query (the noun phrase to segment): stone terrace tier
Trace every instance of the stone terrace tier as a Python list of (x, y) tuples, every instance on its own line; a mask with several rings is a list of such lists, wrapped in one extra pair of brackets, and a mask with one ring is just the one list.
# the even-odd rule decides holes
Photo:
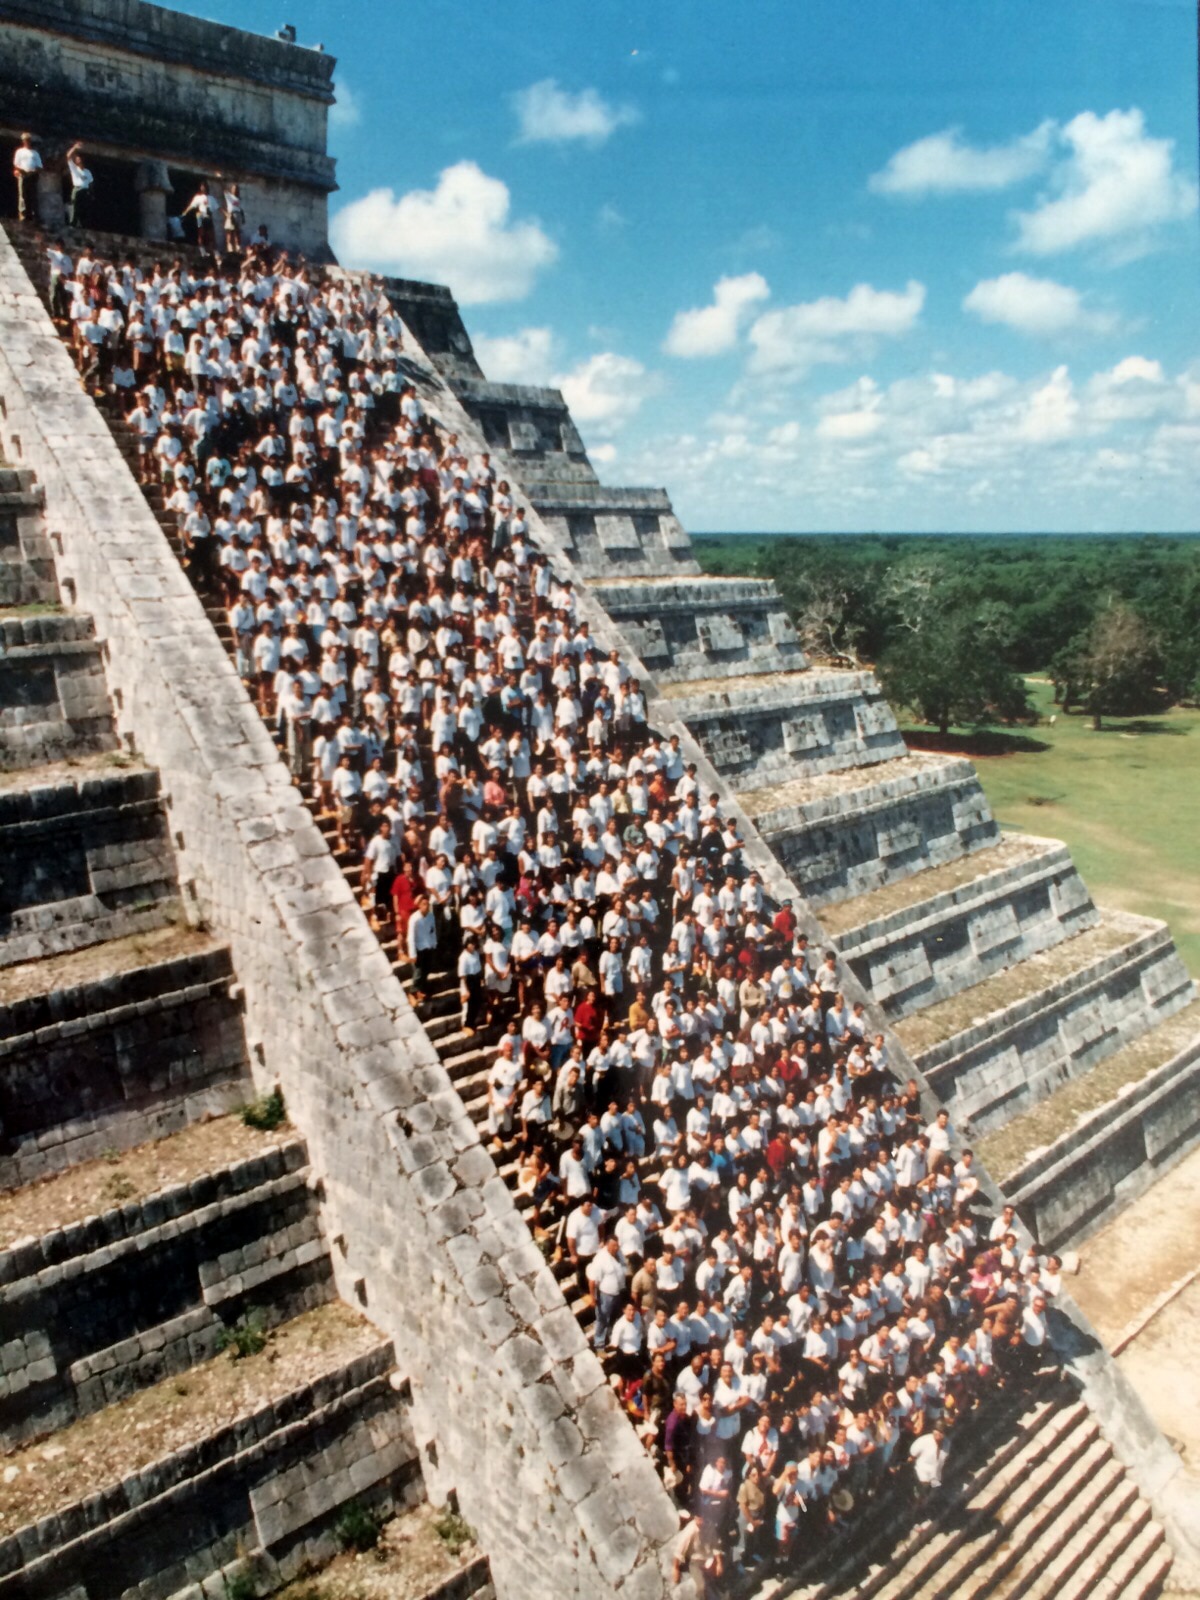
[(558, 390), (513, 384), (498, 384), (480, 380), (453, 379), (450, 386), (469, 416), (474, 420), (502, 472), (517, 476), (532, 496), (535, 484), (543, 494), (563, 485), (595, 485), (598, 479), (587, 457), (585, 447), (561, 395)]
[(690, 539), (677, 518), (665, 491), (651, 488), (611, 488), (598, 484), (561, 483), (533, 487), (530, 498), (548, 531), (561, 541), (581, 575), (609, 577), (615, 568), (641, 576), (699, 575), (699, 566), (693, 554)]
[[(7, 862), (0, 891), (0, 967), (81, 948), (95, 942), (161, 927), (180, 917), (173, 856), (158, 776), (127, 756), (83, 754), (56, 762), (0, 773), (0, 856)], [(54, 727), (42, 748), (59, 752), (67, 730)]]
[(649, 580), (632, 571), (626, 581), (614, 576), (593, 580), (589, 588), (622, 630), (657, 682), (664, 685), (736, 674), (793, 671), (807, 664), (789, 615), (773, 584), (769, 580), (686, 577)]
[(59, 601), (50, 542), (42, 514), (43, 495), (31, 472), (0, 464), (0, 608), (32, 606), (56, 607)]
[(70, 752), (105, 752), (118, 746), (104, 677), (102, 651), (90, 618), (30, 607), (0, 613), (0, 770), (58, 759)]
[(875, 766), (822, 774), (739, 792), (739, 799), (759, 831), (811, 903), (821, 905), (886, 884), (985, 847), (995, 841), (999, 833), (973, 769), (968, 761), (923, 754), (909, 754)]
[(822, 925), (864, 985), (891, 1016), (899, 1017), (955, 994), (959, 990), (1096, 924), (1099, 916), (1064, 844), (1024, 835), (1008, 834), (984, 849), (896, 881), (867, 894), (824, 907)]
[(895, 1032), (943, 1101), (981, 1133), (997, 1127), (1058, 1087), (1190, 1003), (1195, 990), (1163, 923), (1122, 913), (1104, 912), (1095, 926), (898, 1023)]
[(721, 776), (738, 785), (753, 787), (795, 777), (870, 765), (903, 756), (907, 751), (891, 710), (871, 673), (827, 670), (772, 671), (676, 681), (662, 688), (663, 713), (686, 723)]

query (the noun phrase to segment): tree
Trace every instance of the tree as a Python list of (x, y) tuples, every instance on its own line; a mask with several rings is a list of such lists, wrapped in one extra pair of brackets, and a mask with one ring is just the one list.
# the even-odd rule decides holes
[(854, 598), (850, 587), (830, 574), (820, 573), (802, 579), (799, 585), (799, 602), (794, 614), (797, 632), (806, 653), (820, 658), (859, 665), (859, 651), (862, 628), (851, 620)]
[(1124, 602), (1112, 600), (1097, 614), (1085, 635), (1056, 662), (1056, 672), (1062, 672), (1064, 710), (1076, 699), (1091, 716), (1094, 729), (1101, 729), (1103, 716), (1129, 714), (1146, 710), (1154, 704), (1159, 680), (1159, 648), (1154, 632), (1140, 614)]
[(1023, 679), (1009, 666), (1005, 652), (1007, 624), (996, 608), (982, 607), (970, 612), (950, 600), (925, 604), (922, 625), (893, 644), (880, 664), (880, 678), (888, 698), (907, 707), (944, 735), (952, 724), (976, 725), (989, 720), (1010, 722), (1029, 719), (1033, 713)]

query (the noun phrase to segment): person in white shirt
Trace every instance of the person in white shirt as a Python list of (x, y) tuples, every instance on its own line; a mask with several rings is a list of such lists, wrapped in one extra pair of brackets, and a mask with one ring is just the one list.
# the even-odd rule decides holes
[(610, 1236), (595, 1254), (586, 1270), (596, 1306), (596, 1317), (593, 1330), (593, 1346), (601, 1351), (608, 1345), (610, 1333), (621, 1309), (628, 1277), (628, 1272), (615, 1236)]
[(942, 1485), (942, 1476), (946, 1459), (945, 1429), (936, 1424), (929, 1432), (919, 1435), (911, 1446), (909, 1457), (916, 1482), (919, 1501), (927, 1501)]
[(71, 188), (68, 210), (68, 222), (72, 228), (85, 226), (90, 209), (94, 179), (92, 174), (85, 164), (81, 143), (75, 142), (67, 153), (67, 167)]
[(23, 222), (28, 219), (33, 209), (31, 202), (36, 192), (37, 174), (43, 167), (42, 157), (34, 147), (31, 134), (25, 132), (14, 152), (12, 165), (18, 192), (18, 219)]

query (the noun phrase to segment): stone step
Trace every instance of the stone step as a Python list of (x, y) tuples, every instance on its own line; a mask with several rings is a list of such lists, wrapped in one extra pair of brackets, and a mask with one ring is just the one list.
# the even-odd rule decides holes
[(119, 744), (108, 696), (101, 648), (90, 617), (69, 613), (16, 613), (0, 616), (0, 770), (60, 760), (68, 755), (112, 751)]
[(168, 1596), (204, 1582), (207, 1593), (223, 1592), (240, 1571), (262, 1577), (262, 1593), (332, 1558), (338, 1547), (333, 1525), (350, 1500), (384, 1515), (423, 1497), (416, 1447), (392, 1366), (392, 1347), (347, 1307), (330, 1303), (275, 1330), (267, 1351), (235, 1362), (225, 1353), (11, 1454), (0, 1493), (0, 1597), (141, 1592)]
[(994, 1130), (1192, 1000), (1193, 986), (1163, 923), (1105, 910), (1096, 926), (895, 1024), (897, 1036), (960, 1124), (970, 1121), (975, 1136)]
[[(1079, 1419), (1069, 1413), (1077, 1403), (1055, 1378), (1037, 1381), (1030, 1397), (1013, 1396), (997, 1391), (987, 1398), (966, 1424), (950, 1433), (944, 1497), (930, 1519), (913, 1523), (903, 1477), (876, 1496), (870, 1512), (829, 1545), (801, 1562), (796, 1578), (801, 1600), (832, 1600), (851, 1591), (865, 1600), (897, 1577), (943, 1527), (952, 1526), (967, 1502), (977, 1496), (1019, 1455), (1035, 1450), (1041, 1434), (1046, 1449)], [(907, 1530), (897, 1539), (896, 1520)]]
[(1090, 1557), (1112, 1528), (1129, 1518), (1140, 1526), (1149, 1519), (1149, 1507), (1140, 1499), (1135, 1483), (1113, 1460), (1094, 1478), (1049, 1530), (1049, 1535), (1034, 1552), (1035, 1559), (1022, 1561), (992, 1590), (998, 1600), (1054, 1600), (1065, 1581)]
[(808, 901), (816, 906), (859, 895), (984, 848), (997, 840), (999, 830), (969, 761), (912, 752), (902, 758), (843, 773), (830, 773), (740, 792), (737, 798)]
[(242, 1102), (250, 1093), (244, 1035), (228, 948), (193, 930), (171, 928), (0, 972), (0, 1190), (15, 1187), (116, 1149), (126, 1149)]
[(758, 785), (868, 765), (903, 756), (907, 750), (892, 713), (871, 673), (809, 670), (738, 676), (723, 684), (720, 678), (669, 684), (651, 707), (651, 718), (660, 724), (684, 721), (720, 774), (736, 784)]
[(236, 1161), (220, 1163), (198, 1178), (61, 1227), (0, 1254), (0, 1281), (5, 1292), (0, 1327), (7, 1392), (0, 1410), (0, 1444), (8, 1448), (66, 1425), (216, 1354), (225, 1331), (250, 1314), (271, 1328), (334, 1297), (329, 1249), (322, 1232), (303, 1142), (294, 1137)]
[(1079, 1568), (1065, 1578), (1056, 1592), (1055, 1600), (1148, 1600), (1160, 1594), (1173, 1566), (1173, 1558), (1162, 1528), (1151, 1519), (1143, 1501), (1118, 1520)]
[(1046, 1501), (1057, 1483), (1077, 1481), (1071, 1472), (1099, 1440), (1099, 1428), (1082, 1407), (1068, 1409), (982, 1487), (961, 1505), (956, 1516), (938, 1527), (903, 1568), (873, 1592), (882, 1600), (943, 1600), (957, 1589), (997, 1543), (1021, 1521), (1030, 1508)]
[(1010, 833), (994, 845), (825, 909), (822, 929), (866, 989), (891, 1016), (902, 1017), (951, 996), (1097, 923), (1099, 916), (1064, 844)]
[(1056, 1249), (1090, 1235), (1112, 1212), (1127, 1205), (1159, 1179), (1200, 1138), (1200, 999), (1196, 999), (977, 1143), (979, 1157), (1019, 1209), (1024, 1221), (1045, 1248)]
[[(1047, 1541), (1054, 1552), (1053, 1529), (1071, 1526), (1074, 1510), (1082, 1503), (1090, 1509), (1091, 1492), (1098, 1481), (1108, 1490), (1124, 1480), (1122, 1471), (1113, 1464), (1111, 1446), (1099, 1437), (1077, 1454), (1063, 1450), (1024, 1480), (997, 1515), (996, 1525), (970, 1541), (950, 1564), (933, 1591), (933, 1600), (944, 1600), (964, 1585), (974, 1600), (990, 1594), (1021, 1562), (1036, 1573), (1039, 1548)], [(1107, 1506), (1101, 1503), (1097, 1514), (1105, 1518)]]
[(4, 862), (0, 925), (0, 967), (56, 955), (105, 940), (157, 928), (179, 913), (174, 859), (158, 774), (131, 759), (103, 753), (0, 774), (0, 861)]
[(723, 666), (730, 675), (759, 671), (794, 671), (807, 665), (784, 601), (769, 580), (707, 577), (665, 578), (660, 581), (615, 577), (588, 585), (660, 684), (720, 675)]

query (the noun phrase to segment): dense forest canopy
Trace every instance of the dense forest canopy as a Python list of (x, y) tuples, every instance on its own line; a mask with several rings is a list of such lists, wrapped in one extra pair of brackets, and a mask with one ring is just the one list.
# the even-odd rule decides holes
[(878, 664), (888, 694), (933, 725), (1019, 720), (1029, 712), (1020, 674), (1048, 671), (1064, 707), (1099, 716), (1151, 710), (1200, 697), (1200, 538), (1177, 537), (829, 535), (758, 537), (709, 535), (695, 539), (697, 554), (706, 572), (774, 578), (792, 612), (807, 650), (817, 658)]

